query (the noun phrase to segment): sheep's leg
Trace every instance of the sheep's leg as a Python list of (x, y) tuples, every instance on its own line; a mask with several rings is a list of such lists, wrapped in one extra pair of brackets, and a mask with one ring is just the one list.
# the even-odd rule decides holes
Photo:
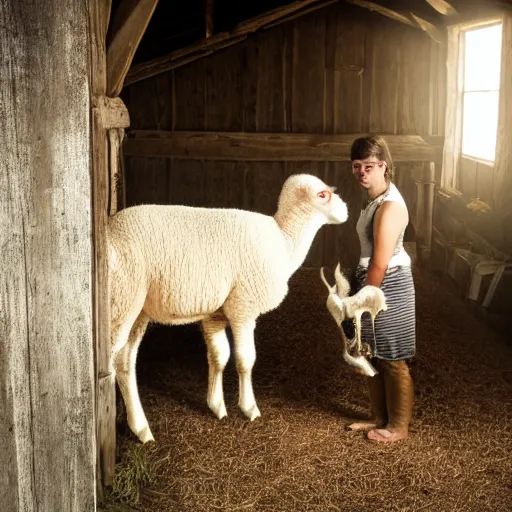
[(149, 322), (149, 318), (141, 312), (132, 327), (127, 343), (123, 347), (115, 356), (114, 362), (117, 381), (126, 407), (128, 424), (133, 433), (139, 438), (142, 443), (154, 440), (141, 404), (137, 386), (136, 375), (136, 361), (138, 349)]
[(255, 321), (252, 320), (242, 324), (231, 324), (234, 338), (235, 356), (237, 369), (239, 377), (239, 400), (238, 404), (244, 415), (252, 421), (261, 415), (256, 403), (253, 391), (252, 382), (252, 369), (254, 365), (256, 357), (254, 338)]
[(207, 404), (214, 414), (220, 419), (227, 416), (223, 392), (223, 372), (230, 355), (230, 349), (228, 340), (225, 329), (227, 325), (227, 321), (210, 318), (202, 321), (202, 327), (207, 347), (207, 353), (209, 369), (208, 380)]
[(360, 311), (356, 311), (354, 319), (356, 330), (356, 351), (358, 356), (361, 355), (361, 320), (362, 312)]

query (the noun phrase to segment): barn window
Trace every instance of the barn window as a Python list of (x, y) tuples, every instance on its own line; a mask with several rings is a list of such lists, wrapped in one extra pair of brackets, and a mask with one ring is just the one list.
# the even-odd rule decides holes
[(464, 39), (461, 43), (464, 74), (461, 100), (462, 106), (462, 131), (461, 152), (463, 156), (472, 157), (492, 162), (495, 160), (499, 97), (502, 30), (502, 24), (466, 29), (459, 36)]
[(475, 197), (485, 195), (485, 200), (492, 202), (492, 181), (495, 163), (498, 158), (500, 109), (505, 103), (500, 85), (503, 81), (502, 52), (504, 33), (502, 17), (480, 21), (459, 24), (448, 27), (446, 80), (447, 87), (445, 123), (445, 143), (443, 161), (442, 186), (447, 189), (457, 190), (465, 196)]

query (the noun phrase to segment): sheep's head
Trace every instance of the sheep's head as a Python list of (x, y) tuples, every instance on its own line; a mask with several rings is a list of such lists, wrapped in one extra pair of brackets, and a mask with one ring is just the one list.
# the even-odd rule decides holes
[(315, 214), (320, 214), (323, 224), (340, 224), (345, 222), (348, 218), (348, 211), (346, 203), (335, 192), (335, 187), (327, 185), (321, 180), (315, 176), (307, 174), (291, 175), (285, 182), (282, 188), (279, 200), (278, 210), (289, 210), (299, 205), (302, 210)]

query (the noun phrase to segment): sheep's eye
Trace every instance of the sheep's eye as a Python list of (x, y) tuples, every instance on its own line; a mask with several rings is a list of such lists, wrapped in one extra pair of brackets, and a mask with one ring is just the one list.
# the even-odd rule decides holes
[(327, 195), (326, 191), (322, 191), (317, 194), (319, 198), (324, 199), (328, 196)]

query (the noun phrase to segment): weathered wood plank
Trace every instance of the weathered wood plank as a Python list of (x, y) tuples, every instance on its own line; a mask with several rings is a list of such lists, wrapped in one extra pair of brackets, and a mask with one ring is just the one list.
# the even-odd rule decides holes
[[(191, 159), (257, 161), (349, 161), (351, 144), (360, 134), (327, 135), (319, 134), (204, 132), (180, 132), (144, 130), (133, 130), (123, 146), (125, 154), (135, 156), (164, 156)], [(385, 135), (395, 161), (433, 161), (440, 151), (440, 147), (427, 145), (421, 137), (413, 135)]]
[[(357, 19), (350, 18), (346, 19), (339, 15), (337, 22), (337, 35), (335, 61), (334, 112), (335, 133), (357, 133), (362, 131), (363, 103), (363, 76), (367, 71), (365, 65), (365, 42), (367, 34), (366, 24)], [(371, 54), (368, 72), (371, 80)]]
[(173, 159), (169, 164), (170, 173), (169, 178), (168, 204), (175, 204), (202, 207), (206, 205), (205, 196), (205, 173), (203, 161), (197, 160), (187, 160)]
[(325, 14), (325, 54), (323, 108), (323, 133), (334, 134), (335, 110), (335, 72), (336, 46), (338, 22), (338, 9), (330, 8)]
[(117, 30), (115, 31), (107, 52), (107, 96), (118, 96), (122, 89), (124, 81), (140, 41), (152, 16), (158, 2), (158, 0), (123, 0), (118, 10), (114, 23)]
[(213, 55), (206, 63), (206, 94), (205, 129), (212, 130), (238, 131), (243, 129), (243, 119), (242, 64), (243, 47), (237, 46), (218, 54)]
[[(188, 66), (173, 71), (174, 79), (174, 87), (173, 104), (174, 118), (172, 128), (176, 130), (203, 130), (205, 127), (206, 105), (206, 61), (202, 60)], [(136, 87), (131, 85), (130, 89)], [(144, 83), (149, 83), (152, 81), (148, 81)]]
[(349, 216), (346, 222), (341, 225), (328, 225), (321, 228), (325, 231), (323, 264), (329, 267), (332, 272), (339, 261), (342, 268), (355, 268), (359, 259), (360, 251), (359, 240), (357, 236), (356, 227), (357, 222), (363, 202), (363, 194), (357, 181), (352, 174), (351, 164), (347, 162), (329, 162), (325, 176), (325, 180), (327, 184), (337, 187), (337, 192), (347, 204)]
[(0, 257), (2, 276), (0, 283), (0, 469), (0, 510), (7, 512), (41, 510), (96, 510), (93, 307), (91, 288), (93, 280), (91, 193), (89, 47), (87, 10), (84, 2), (76, 0), (48, 0), (42, 9), (34, 9), (33, 2), (0, 0), (0, 102), (2, 110), (0, 129), (4, 146), (0, 166)]
[(397, 132), (401, 134), (422, 134), (429, 133), (429, 102), (430, 84), (429, 80), (430, 72), (430, 39), (420, 32), (404, 27), (400, 27), (401, 31), (399, 35), (400, 57), (398, 84), (397, 119)]
[(399, 101), (398, 93), (400, 70), (400, 35), (402, 31), (402, 26), (383, 20), (373, 35), (374, 46), (373, 51), (373, 72), (370, 121), (370, 132), (397, 133), (397, 109)]
[(126, 128), (130, 126), (130, 119), (128, 111), (123, 101), (119, 98), (110, 98), (102, 96), (99, 96), (96, 101), (97, 108), (101, 117), (102, 125), (104, 129), (119, 128)]
[(283, 184), (286, 178), (285, 162), (272, 162), (262, 163), (246, 162), (246, 194), (244, 202), (244, 208), (249, 210), (258, 212), (267, 215), (274, 215), (277, 210), (278, 198)]
[(257, 122), (257, 131), (275, 132), (284, 131), (284, 111), (285, 105), (283, 98), (283, 77), (285, 62), (281, 49), (286, 45), (287, 34), (286, 27), (282, 26), (273, 29), (258, 38), (257, 89), (257, 100), (256, 104)]
[(258, 117), (257, 113), (258, 103), (258, 87), (260, 71), (258, 63), (260, 52), (259, 39), (254, 38), (245, 42), (242, 51), (242, 60), (241, 64), (243, 101), (242, 99), (243, 131), (251, 132), (258, 131)]
[(126, 192), (126, 200), (127, 206), (131, 206), (139, 204), (167, 204), (169, 197), (169, 159), (165, 158), (126, 158), (126, 177), (127, 181)]
[[(142, 82), (129, 88), (129, 101), (128, 106), (130, 111), (131, 123), (136, 126), (148, 128), (158, 127), (168, 130), (172, 128), (173, 119), (172, 108), (172, 97), (171, 74), (163, 74), (150, 81)], [(168, 201), (169, 179), (169, 162), (167, 158), (125, 158), (126, 190), (126, 200), (127, 206), (151, 202), (164, 204)]]
[(294, 40), (292, 94), (292, 132), (315, 132), (322, 133), (323, 129), (324, 109), (324, 84), (325, 62), (325, 14), (319, 11), (307, 17), (294, 20)]

